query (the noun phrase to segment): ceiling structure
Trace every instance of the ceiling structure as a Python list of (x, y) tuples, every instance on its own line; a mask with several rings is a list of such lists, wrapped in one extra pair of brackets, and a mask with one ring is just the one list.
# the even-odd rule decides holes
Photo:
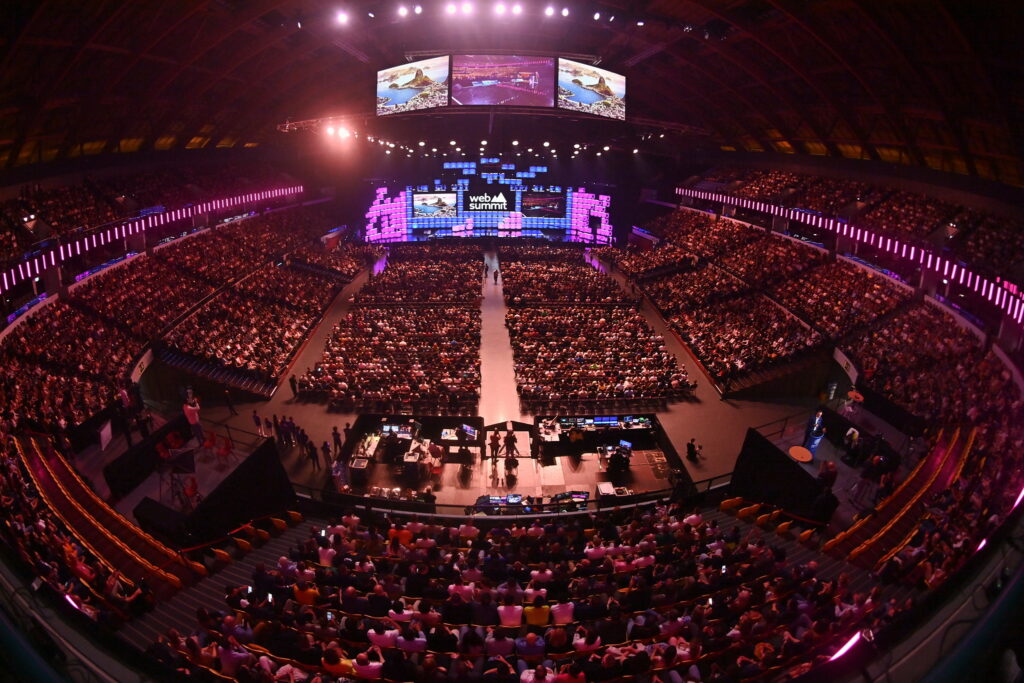
[[(449, 15), (448, 0), (365, 2), (338, 0), (176, 0), (165, 2), (122, 0), (39, 0), (7, 7), (0, 38), (0, 169), (85, 155), (170, 149), (256, 146), (280, 143), (279, 122), (329, 116), (355, 117), (380, 136), (391, 123), (373, 120), (375, 70), (405, 62), (411, 54), (489, 51), (595, 55), (601, 66), (628, 75), (627, 124), (511, 120), (525, 130), (538, 125), (546, 136), (562, 127), (628, 136), (675, 129), (671, 144), (862, 159), (926, 167), (1019, 185), (1024, 184), (1024, 57), (1018, 36), (1024, 27), (1022, 3), (957, 0), (649, 0), (645, 2), (504, 1), (523, 8), (520, 15), (494, 13), (498, 0), (473, 0), (466, 15), (459, 0)], [(446, 140), (467, 118), (433, 111), (421, 123), (394, 123)], [(483, 111), (474, 116), (492, 126), (494, 117)]]

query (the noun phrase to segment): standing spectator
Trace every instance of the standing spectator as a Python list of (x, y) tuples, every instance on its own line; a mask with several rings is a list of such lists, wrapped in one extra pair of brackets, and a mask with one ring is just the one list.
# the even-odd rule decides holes
[(267, 436), (264, 430), (264, 423), (258, 414), (257, 410), (253, 408), (252, 415), (252, 419), (255, 425), (257, 432), (259, 436), (263, 437)]
[(343, 443), (342, 437), (336, 425), (332, 428), (333, 452), (335, 456), (339, 455), (341, 451)]
[(189, 425), (193, 435), (196, 439), (198, 444), (202, 444), (204, 440), (204, 434), (201, 426), (199, 417), (200, 407), (198, 399), (193, 396), (184, 404), (183, 409), (184, 414)]
[(695, 438), (691, 438), (689, 442), (686, 445), (686, 459), (694, 463), (698, 462), (696, 441)]
[(293, 373), (289, 378), (289, 383), (293, 396), (293, 398), (297, 397), (298, 391), (298, 382), (296, 377)]
[(224, 401), (226, 406), (229, 410), (231, 415), (235, 416), (239, 415), (233, 403), (230, 390), (231, 389), (225, 388), (224, 393)]

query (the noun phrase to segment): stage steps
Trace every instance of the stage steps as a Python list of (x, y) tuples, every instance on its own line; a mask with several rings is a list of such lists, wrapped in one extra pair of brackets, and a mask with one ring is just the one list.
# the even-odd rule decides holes
[(211, 610), (227, 610), (224, 587), (250, 584), (253, 571), (258, 563), (262, 563), (269, 569), (274, 568), (281, 556), (286, 555), (302, 541), (308, 537), (315, 522), (305, 521), (268, 541), (248, 554), (232, 562), (211, 576), (178, 593), (171, 598), (158, 604), (153, 611), (124, 625), (119, 632), (129, 643), (142, 651), (152, 644), (158, 635), (173, 627), (185, 636), (197, 627), (196, 610), (201, 607)]
[(823, 545), (823, 551), (832, 555), (847, 558), (856, 551), (858, 555), (864, 551), (858, 550), (886, 528), (889, 523), (899, 518), (907, 507), (913, 505), (925, 497), (923, 491), (929, 489), (947, 467), (950, 460), (957, 460), (950, 454), (957, 448), (961, 438), (959, 430), (955, 430), (952, 434), (940, 433), (935, 445), (893, 493), (880, 504), (872, 515), (861, 519), (848, 529), (834, 537)]
[(208, 380), (252, 394), (259, 400), (265, 400), (271, 398), (276, 387), (274, 383), (257, 378), (250, 373), (203, 360), (173, 348), (165, 347), (157, 350), (157, 357), (168, 366)]

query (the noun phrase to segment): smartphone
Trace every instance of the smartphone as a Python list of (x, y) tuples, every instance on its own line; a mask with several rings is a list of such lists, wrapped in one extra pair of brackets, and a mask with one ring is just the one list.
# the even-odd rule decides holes
[(320, 536), (322, 537), (326, 537), (327, 533), (327, 531), (326, 529), (322, 529), (320, 532)]
[(722, 565), (721, 568), (721, 573), (724, 574), (726, 573), (726, 565)]
[(249, 596), (250, 595), (253, 593), (253, 585), (252, 587), (251, 585), (246, 587), (246, 592)]
[(267, 599), (268, 604), (273, 604), (273, 596), (270, 592), (269, 594), (268, 592)]
[(334, 621), (335, 619), (335, 612), (331, 610), (328, 610), (326, 614), (329, 621)]
[(713, 606), (713, 598), (709, 597), (708, 601), (708, 605), (711, 606)]

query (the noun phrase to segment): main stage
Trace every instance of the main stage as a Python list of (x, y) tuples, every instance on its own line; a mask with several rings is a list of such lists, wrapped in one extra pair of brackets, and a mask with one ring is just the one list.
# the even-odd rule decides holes
[[(691, 482), (655, 415), (539, 417), (532, 423), (504, 422), (485, 426), (480, 417), (387, 415), (361, 415), (353, 426), (351, 438), (333, 468), (328, 497), (338, 501), (460, 514), (470, 509), (477, 512), (530, 512), (564, 504), (569, 498), (579, 504), (615, 505)], [(514, 434), (515, 451), (510, 459), (508, 434)], [(497, 450), (491, 443), (497, 433)]]

